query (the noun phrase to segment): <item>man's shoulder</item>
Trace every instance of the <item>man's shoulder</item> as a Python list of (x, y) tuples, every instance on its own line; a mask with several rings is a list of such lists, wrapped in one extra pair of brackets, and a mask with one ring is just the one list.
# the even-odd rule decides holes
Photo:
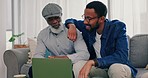
[(112, 21), (108, 20), (107, 21), (107, 22), (110, 28), (125, 28), (126, 27), (125, 23), (119, 20), (110, 20)]
[(40, 31), (40, 33), (43, 33), (48, 31), (49, 33), (50, 26), (49, 26), (45, 28)]
[(49, 35), (50, 29), (49, 25), (48, 27), (47, 27), (43, 29), (39, 32), (38, 36), (41, 36), (42, 37), (47, 35), (48, 33)]
[(125, 23), (121, 21), (116, 19), (117, 20), (113, 20), (109, 21), (111, 24), (112, 25), (113, 25), (116, 24), (114, 25), (119, 24), (125, 24)]
[(119, 20), (113, 20), (111, 21), (112, 25), (118, 25), (121, 26), (119, 25), (125, 26), (125, 23)]

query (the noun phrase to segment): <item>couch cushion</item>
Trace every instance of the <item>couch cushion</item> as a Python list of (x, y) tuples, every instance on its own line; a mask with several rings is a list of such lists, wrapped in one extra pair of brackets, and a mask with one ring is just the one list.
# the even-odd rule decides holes
[(148, 63), (148, 34), (143, 34), (145, 35), (139, 35), (133, 36), (130, 40), (130, 52), (129, 50), (130, 54), (129, 52), (129, 58), (132, 64), (136, 67), (143, 67), (144, 68)]
[(148, 71), (144, 73), (141, 75), (141, 78), (148, 78)]
[(27, 64), (31, 64), (32, 62), (32, 58), (35, 52), (36, 47), (37, 43), (36, 39), (34, 39), (28, 38), (28, 44), (30, 51), (28, 54), (28, 58), (29, 58), (27, 62)]
[(148, 63), (145, 68), (147, 71), (148, 69)]

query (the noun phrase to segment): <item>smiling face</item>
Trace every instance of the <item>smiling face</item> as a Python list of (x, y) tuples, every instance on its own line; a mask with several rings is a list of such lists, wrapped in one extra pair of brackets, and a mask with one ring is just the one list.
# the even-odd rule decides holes
[(87, 26), (85, 27), (90, 26), (92, 28), (93, 28), (97, 25), (95, 24), (98, 24), (99, 20), (98, 16), (96, 15), (98, 14), (96, 14), (94, 9), (85, 9), (83, 17), (84, 19), (84, 24)]
[(90, 31), (91, 31), (91, 30), (96, 28), (98, 33), (101, 34), (104, 28), (105, 18), (104, 16), (99, 17), (96, 13), (94, 9), (90, 9), (89, 8), (85, 9), (83, 17), (84, 19), (84, 24), (86, 25), (86, 29)]

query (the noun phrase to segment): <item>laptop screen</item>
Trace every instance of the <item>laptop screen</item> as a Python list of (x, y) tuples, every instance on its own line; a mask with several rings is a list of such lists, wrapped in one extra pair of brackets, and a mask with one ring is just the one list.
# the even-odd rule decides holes
[(72, 71), (72, 63), (70, 59), (53, 58), (49, 59), (50, 58), (33, 58), (32, 61), (33, 78), (73, 78)]

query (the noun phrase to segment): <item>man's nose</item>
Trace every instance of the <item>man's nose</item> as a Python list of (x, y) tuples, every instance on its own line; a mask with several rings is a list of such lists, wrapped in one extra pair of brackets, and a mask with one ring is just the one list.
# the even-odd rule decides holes
[(87, 20), (84, 20), (83, 24), (84, 23), (85, 24), (89, 24)]
[(57, 23), (59, 21), (55, 19), (54, 20), (53, 18), (52, 23)]

